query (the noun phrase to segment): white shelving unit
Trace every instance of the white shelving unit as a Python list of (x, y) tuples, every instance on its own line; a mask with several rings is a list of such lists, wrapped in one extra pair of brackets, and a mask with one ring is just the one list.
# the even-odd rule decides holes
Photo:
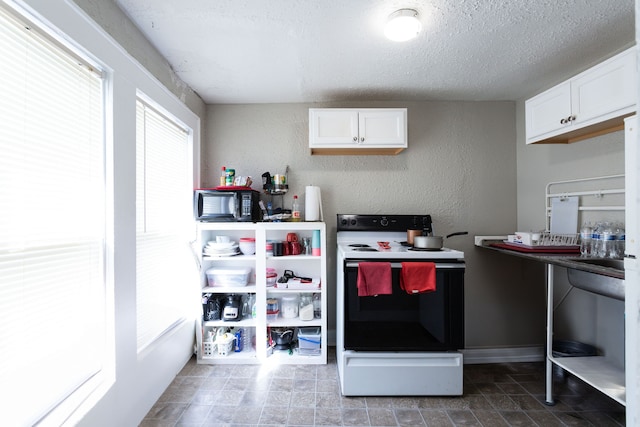
[[(621, 404), (626, 406), (625, 369), (606, 357), (600, 356), (570, 357), (559, 357), (553, 356), (554, 312), (556, 305), (554, 298), (554, 265), (546, 263), (547, 309), (547, 332), (546, 336), (547, 348), (546, 379), (546, 403), (551, 406), (554, 402), (553, 395), (553, 385), (552, 366), (557, 365)], [(550, 229), (551, 207), (551, 200), (555, 197), (578, 197), (579, 224), (584, 222), (585, 214), (596, 213), (597, 217), (609, 219), (616, 217), (623, 218), (625, 207), (625, 175), (621, 174), (551, 182), (547, 184), (545, 197), (546, 205), (547, 231)]]
[(547, 346), (546, 365), (546, 390), (545, 403), (552, 406), (555, 402), (553, 396), (553, 364), (557, 365), (574, 375), (593, 387), (621, 404), (626, 405), (625, 373), (624, 368), (617, 366), (606, 358), (601, 356), (569, 357), (554, 357), (552, 352), (554, 321), (553, 313), (554, 301), (554, 266), (546, 263), (547, 307), (547, 319), (546, 342)]
[[(273, 361), (279, 364), (327, 364), (327, 316), (326, 225), (321, 222), (305, 222), (243, 223), (198, 223), (198, 237), (197, 246), (201, 254), (206, 243), (220, 235), (228, 236), (236, 242), (243, 237), (252, 237), (256, 239), (256, 255), (242, 255), (214, 257), (200, 255), (201, 269), (200, 275), (202, 294), (211, 293), (222, 296), (230, 294), (242, 295), (243, 301), (251, 295), (255, 295), (256, 305), (256, 316), (252, 318), (250, 306), (240, 321), (226, 321), (222, 320), (204, 321), (200, 315), (196, 329), (197, 361), (201, 364), (259, 364)], [(321, 318), (304, 321), (299, 318), (284, 319), (280, 317), (272, 321), (267, 320), (267, 298), (279, 298), (288, 294), (310, 294), (321, 295)], [(320, 327), (320, 355), (300, 355), (296, 348), (291, 352), (284, 350), (275, 350), (268, 345), (269, 331), (273, 328), (287, 328), (296, 331), (300, 328)], [(207, 332), (218, 328), (242, 328), (250, 332), (255, 339), (255, 346), (250, 345), (237, 352), (226, 355), (218, 355), (216, 351), (205, 352), (205, 347), (210, 350), (210, 344), (206, 342)], [(287, 233), (296, 233), (301, 241), (305, 236), (311, 238), (315, 230), (320, 234), (320, 255), (297, 255), (275, 256), (267, 255), (266, 247), (267, 241), (286, 241)], [(251, 268), (249, 285), (242, 287), (228, 287), (208, 286), (205, 271), (214, 267), (223, 269), (238, 268)], [(266, 268), (275, 268), (279, 278), (287, 270), (293, 271), (297, 276), (313, 278), (313, 284), (307, 289), (281, 289), (267, 286)]]

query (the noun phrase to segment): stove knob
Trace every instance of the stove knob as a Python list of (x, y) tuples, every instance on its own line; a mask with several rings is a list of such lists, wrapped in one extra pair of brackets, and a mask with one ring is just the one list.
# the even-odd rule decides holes
[(386, 219), (388, 218), (382, 218), (380, 222), (380, 225), (384, 227), (388, 226), (389, 224), (388, 220)]
[(351, 225), (354, 226), (355, 226), (357, 222), (356, 219), (352, 219), (351, 221)]
[(341, 221), (341, 225), (345, 226), (346, 224), (347, 226), (347, 221), (346, 219), (342, 219)]

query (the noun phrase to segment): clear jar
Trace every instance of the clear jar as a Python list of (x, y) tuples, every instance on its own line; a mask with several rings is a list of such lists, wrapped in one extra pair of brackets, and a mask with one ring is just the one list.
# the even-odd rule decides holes
[(311, 294), (306, 294), (301, 294), (300, 298), (299, 307), (299, 314), (300, 320), (307, 321), (314, 319), (314, 310), (312, 296)]
[(288, 295), (283, 295), (281, 298), (281, 308), (280, 313), (282, 318), (288, 319), (297, 318), (299, 311), (299, 296), (296, 294), (290, 294)]

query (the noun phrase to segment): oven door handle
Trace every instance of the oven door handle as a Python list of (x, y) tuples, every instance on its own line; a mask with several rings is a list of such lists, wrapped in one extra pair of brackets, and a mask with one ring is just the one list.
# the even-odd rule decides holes
[[(465, 263), (456, 263), (436, 262), (436, 269), (456, 269), (465, 268)], [(358, 267), (359, 262), (346, 262), (345, 266), (348, 268)], [(398, 262), (399, 263), (391, 263), (391, 267), (397, 269), (402, 267), (402, 264)], [(366, 262), (372, 262), (370, 261), (363, 261)], [(411, 261), (414, 262), (420, 262), (418, 261)]]

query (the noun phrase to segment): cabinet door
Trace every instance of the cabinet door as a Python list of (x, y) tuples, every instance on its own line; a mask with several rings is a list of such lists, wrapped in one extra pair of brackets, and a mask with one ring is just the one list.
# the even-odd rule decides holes
[(368, 111), (359, 111), (359, 144), (366, 146), (389, 147), (407, 147), (406, 114), (406, 109), (396, 110), (397, 109), (390, 110), (379, 109)]
[(336, 109), (310, 109), (309, 123), (310, 127), (310, 147), (339, 146), (354, 146), (358, 141), (358, 114), (356, 110)]
[(571, 122), (565, 121), (571, 114), (571, 85), (568, 81), (544, 92), (526, 101), (525, 105), (526, 119), (526, 128), (527, 144), (538, 141), (552, 134), (558, 134), (564, 127), (569, 127)]
[(575, 117), (574, 126), (585, 125), (606, 120), (610, 118), (617, 117), (633, 109), (636, 95), (635, 50), (630, 50), (596, 66), (571, 81), (572, 110)]

